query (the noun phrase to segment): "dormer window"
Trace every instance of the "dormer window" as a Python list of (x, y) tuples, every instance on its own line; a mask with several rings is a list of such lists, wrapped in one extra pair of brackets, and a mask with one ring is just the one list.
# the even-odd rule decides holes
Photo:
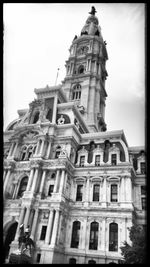
[(112, 154), (111, 157), (111, 163), (112, 165), (116, 165), (117, 161), (117, 155), (116, 154)]
[(73, 87), (72, 100), (79, 100), (81, 97), (81, 85), (79, 84), (77, 84)]
[(85, 156), (81, 156), (80, 159), (80, 166), (83, 167), (85, 163)]
[(95, 166), (100, 166), (100, 155), (96, 155), (95, 158)]

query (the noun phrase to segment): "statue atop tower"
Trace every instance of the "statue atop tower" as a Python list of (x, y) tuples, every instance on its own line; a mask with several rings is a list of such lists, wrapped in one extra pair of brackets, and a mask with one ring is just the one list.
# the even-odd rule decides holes
[(96, 11), (97, 12), (94, 6), (91, 7), (91, 12), (89, 12), (89, 14), (94, 15), (95, 15)]

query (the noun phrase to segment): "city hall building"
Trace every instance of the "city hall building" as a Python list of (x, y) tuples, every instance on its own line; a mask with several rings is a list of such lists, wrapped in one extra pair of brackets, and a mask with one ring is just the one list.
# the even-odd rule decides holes
[(31, 231), (31, 237), (35, 242), (34, 263), (77, 263), (86, 264), (93, 263), (102, 264), (117, 263), (122, 258), (120, 247), (124, 241), (130, 242), (128, 228), (135, 222), (144, 227), (146, 223), (146, 202), (145, 151), (144, 147), (129, 147), (126, 140), (123, 130), (107, 131), (107, 126), (105, 120), (105, 110), (107, 94), (105, 87), (105, 83), (107, 75), (106, 65), (107, 55), (106, 43), (103, 39), (98, 19), (95, 15), (96, 11), (93, 7), (83, 27), (79, 36), (75, 36), (69, 50), (70, 54), (66, 62), (66, 75), (61, 85), (35, 89), (36, 98), (29, 104), (29, 108), (18, 110), (18, 118), (9, 124), (4, 133), (4, 174), (3, 178), (4, 192), (3, 227), (5, 259), (18, 247), (19, 226), (23, 223), (26, 228), (29, 224)]

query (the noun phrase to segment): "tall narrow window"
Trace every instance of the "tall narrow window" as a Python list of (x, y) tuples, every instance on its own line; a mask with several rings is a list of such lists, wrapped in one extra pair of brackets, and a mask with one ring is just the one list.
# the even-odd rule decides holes
[(61, 150), (61, 147), (59, 145), (56, 150), (55, 158), (58, 158), (60, 154)]
[(118, 251), (118, 225), (115, 223), (111, 223), (109, 229), (109, 251)]
[(79, 100), (81, 97), (81, 85), (79, 84), (77, 84), (73, 87), (72, 100)]
[(47, 113), (46, 118), (47, 119), (51, 122), (52, 120), (52, 109), (49, 109)]
[(51, 196), (53, 192), (54, 186), (55, 185), (50, 185), (49, 187), (48, 196)]
[(141, 162), (140, 165), (141, 170), (141, 174), (145, 174), (146, 172), (146, 167), (145, 162)]
[(81, 156), (80, 159), (80, 166), (83, 167), (85, 163), (85, 156)]
[(22, 197), (24, 192), (26, 189), (28, 181), (28, 177), (26, 177), (28, 176), (24, 177), (21, 181), (19, 189), (17, 198), (21, 198)]
[(111, 157), (111, 163), (112, 165), (116, 165), (117, 163), (117, 158), (116, 154), (112, 154)]
[(72, 235), (71, 244), (71, 248), (78, 248), (79, 244), (80, 232), (80, 224), (82, 224), (78, 221), (74, 221), (76, 222), (73, 222)]
[(118, 201), (117, 192), (117, 185), (112, 184), (111, 187), (111, 202), (117, 202)]
[(142, 210), (146, 210), (147, 206), (146, 208), (146, 186), (141, 186), (141, 202)]
[(93, 201), (99, 201), (99, 197), (100, 185), (99, 184), (95, 184), (93, 187)]
[(23, 161), (27, 160), (27, 146), (23, 146), (21, 150), (21, 155), (20, 160)]
[(100, 166), (100, 155), (96, 155), (95, 160), (95, 166)]
[(91, 224), (90, 231), (90, 238), (89, 249), (96, 250), (97, 250), (98, 244), (98, 226), (100, 225), (96, 222), (92, 222)]
[(83, 191), (83, 185), (77, 185), (77, 192), (76, 197), (76, 201), (82, 201)]
[(45, 240), (46, 234), (47, 226), (43, 225), (45, 226), (42, 226), (40, 238), (40, 240)]
[(28, 147), (27, 154), (28, 160), (31, 156), (32, 158), (33, 152), (33, 146), (32, 145)]

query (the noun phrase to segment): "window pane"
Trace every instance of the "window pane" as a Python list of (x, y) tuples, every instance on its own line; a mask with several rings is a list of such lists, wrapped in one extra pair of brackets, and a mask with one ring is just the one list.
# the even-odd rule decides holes
[(109, 251), (117, 251), (118, 249), (118, 225), (116, 223), (112, 223), (110, 224), (109, 233)]
[(98, 185), (94, 185), (93, 190), (93, 201), (99, 201), (99, 192), (100, 186)]
[(81, 156), (80, 159), (80, 165), (81, 167), (84, 166), (85, 160), (85, 156)]
[(53, 194), (54, 185), (50, 185), (49, 188), (48, 194), (50, 197), (52, 192)]
[(71, 247), (74, 248), (78, 248), (79, 243), (80, 231), (80, 222), (78, 221), (76, 221), (73, 223), (72, 234)]
[(117, 202), (117, 185), (111, 185), (111, 201), (113, 202)]
[(76, 201), (82, 201), (83, 189), (83, 185), (77, 185), (77, 190)]
[(145, 162), (141, 162), (140, 164), (141, 168), (141, 174), (145, 174), (146, 172)]
[(141, 186), (141, 195), (146, 195), (146, 186)]
[(141, 198), (142, 206), (142, 210), (146, 210), (146, 198), (144, 197)]
[(89, 249), (96, 250), (97, 250), (98, 244), (98, 224), (97, 222), (93, 222), (91, 223), (90, 234), (90, 238)]
[(45, 240), (46, 233), (47, 227), (48, 226), (42, 226), (41, 234), (40, 239), (41, 240)]
[(111, 163), (112, 165), (116, 165), (117, 161), (117, 159), (116, 154), (112, 154), (111, 157)]
[(95, 160), (95, 164), (96, 166), (100, 166), (100, 155), (96, 155)]

